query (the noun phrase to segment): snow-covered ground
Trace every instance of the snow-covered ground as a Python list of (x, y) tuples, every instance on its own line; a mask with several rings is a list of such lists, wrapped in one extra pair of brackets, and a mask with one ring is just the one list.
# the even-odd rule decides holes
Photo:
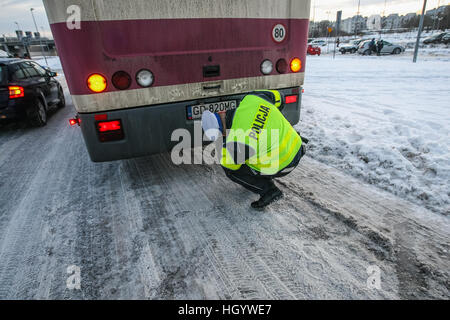
[(322, 162), (339, 168), (370, 183), (413, 201), (435, 211), (446, 215), (450, 214), (449, 188), (450, 174), (450, 50), (439, 58), (421, 53), (418, 63), (413, 64), (409, 55), (373, 57), (365, 57), (357, 55), (337, 55), (335, 61), (329, 56), (309, 56), (307, 62), (307, 71), (301, 121), (299, 125), (304, 135), (310, 138), (309, 155)]
[[(310, 158), (323, 154), (320, 150), (328, 144), (336, 151), (345, 153), (351, 163), (359, 163), (345, 147), (333, 148), (334, 134), (351, 141), (349, 148), (360, 138), (350, 132), (352, 128), (370, 142), (373, 133), (364, 124), (369, 122), (380, 129), (389, 128), (389, 113), (372, 111), (367, 105), (373, 98), (357, 89), (365, 86), (354, 77), (356, 68), (380, 70), (377, 60), (364, 57), (362, 61), (347, 56), (331, 63), (330, 56), (309, 60), (302, 126), (311, 138), (311, 150), (294, 171), (276, 182), (286, 196), (262, 212), (255, 212), (249, 205), (257, 196), (230, 182), (219, 165), (173, 165), (168, 154), (106, 163), (92, 163), (89, 159), (79, 128), (69, 126), (67, 120), (75, 111), (62, 74), (58, 77), (66, 91), (67, 108), (52, 111), (47, 126), (33, 129), (20, 122), (0, 126), (0, 299), (448, 299), (450, 219), (365, 183), (327, 164), (340, 167), (331, 154), (323, 163)], [(80, 267), (81, 285), (80, 291), (66, 288), (70, 267)], [(390, 89), (399, 101), (408, 94), (420, 95), (403, 84)], [(398, 126), (414, 137), (417, 124), (414, 117), (409, 116)], [(378, 289), (368, 286), (368, 277), (374, 267), (379, 268), (381, 285)], [(337, 68), (341, 60), (342, 85), (331, 83), (338, 75), (330, 76)], [(383, 108), (405, 115), (405, 110), (387, 106)], [(369, 85), (385, 86), (367, 76)], [(390, 137), (380, 143), (384, 146), (394, 140)], [(59, 70), (57, 62), (52, 60), (53, 68)], [(412, 69), (405, 61), (404, 69)]]

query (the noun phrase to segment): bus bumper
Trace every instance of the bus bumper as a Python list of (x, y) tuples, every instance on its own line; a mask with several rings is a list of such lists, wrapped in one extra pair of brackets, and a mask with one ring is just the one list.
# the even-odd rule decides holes
[[(241, 101), (247, 94), (231, 95), (156, 105), (147, 106), (95, 113), (79, 113), (80, 125), (90, 158), (94, 162), (103, 162), (140, 157), (169, 151), (181, 141), (171, 141), (172, 133), (178, 129), (186, 129), (190, 132), (192, 148), (202, 145), (202, 141), (194, 138), (194, 132), (195, 122), (199, 127), (199, 121), (189, 120), (187, 116), (187, 107), (204, 103), (234, 100)], [(286, 104), (282, 112), (288, 121), (293, 125), (298, 124), (300, 117), (302, 91), (300, 87), (278, 89), (284, 96), (293, 95), (299, 95), (296, 103)], [(98, 130), (98, 122), (105, 120), (109, 121), (120, 120), (123, 133), (120, 140), (115, 141), (101, 142)]]

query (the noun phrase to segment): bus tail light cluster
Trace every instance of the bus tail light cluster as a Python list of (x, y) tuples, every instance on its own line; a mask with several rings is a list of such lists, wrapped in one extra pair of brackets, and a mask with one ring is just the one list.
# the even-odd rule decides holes
[(19, 86), (10, 86), (8, 87), (9, 91), (9, 98), (12, 99), (20, 98), (24, 97), (24, 88)]
[[(276, 71), (280, 74), (284, 74), (288, 72), (290, 68), (290, 72), (296, 73), (300, 71), (302, 67), (302, 63), (300, 59), (296, 57), (291, 60), (289, 65), (286, 60), (282, 58), (277, 61), (275, 67)], [(262, 62), (261, 67), (261, 71), (264, 75), (268, 75), (272, 73), (273, 69), (273, 65), (271, 61), (267, 59)]]
[(101, 142), (107, 142), (121, 140), (124, 138), (124, 133), (122, 125), (121, 120), (113, 120), (111, 121), (100, 121), (96, 123), (97, 131)]
[[(95, 73), (88, 77), (87, 82), (88, 87), (92, 92), (96, 93), (100, 93), (104, 92), (107, 88), (108, 84), (106, 77), (99, 73)], [(132, 78), (128, 72), (122, 71), (118, 71), (113, 74), (111, 81), (114, 87), (119, 90), (126, 90), (130, 88), (132, 84)], [(152, 86), (154, 82), (154, 75), (150, 70), (142, 69), (136, 73), (136, 81), (139, 86), (145, 88)]]

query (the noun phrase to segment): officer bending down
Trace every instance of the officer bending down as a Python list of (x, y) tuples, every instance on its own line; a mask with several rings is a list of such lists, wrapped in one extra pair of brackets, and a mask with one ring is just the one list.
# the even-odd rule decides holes
[(260, 199), (250, 205), (256, 209), (261, 209), (281, 198), (284, 194), (274, 183), (274, 178), (282, 177), (294, 170), (305, 153), (305, 148), (300, 136), (282, 114), (279, 108), (283, 106), (283, 99), (280, 93), (274, 90), (266, 91), (256, 91), (246, 96), (241, 102), (238, 108), (218, 115), (205, 111), (202, 116), (202, 127), (207, 137), (212, 141), (216, 141), (221, 134), (225, 137), (222, 150), (221, 163), (228, 178), (249, 190), (260, 195)]

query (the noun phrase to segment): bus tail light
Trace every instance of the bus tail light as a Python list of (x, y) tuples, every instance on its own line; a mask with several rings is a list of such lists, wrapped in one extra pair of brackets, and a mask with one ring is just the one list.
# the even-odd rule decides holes
[(283, 74), (287, 72), (288, 65), (285, 59), (279, 59), (276, 64), (276, 70), (279, 72), (277, 73)]
[(106, 78), (103, 76), (99, 74), (93, 74), (88, 78), (87, 83), (89, 89), (95, 93), (100, 93), (106, 90), (107, 84)]
[(95, 121), (104, 121), (108, 120), (108, 115), (106, 114), (98, 114), (94, 116)]
[(78, 125), (79, 127), (81, 124), (81, 120), (77, 114), (74, 118), (70, 119), (69, 118), (69, 122), (70, 126)]
[(273, 70), (273, 63), (271, 61), (267, 59), (262, 62), (260, 67), (261, 71), (264, 75), (269, 75)]
[(150, 87), (154, 82), (154, 77), (153, 73), (149, 70), (145, 69), (141, 69), (136, 75), (136, 80), (139, 85), (144, 88)]
[(285, 101), (286, 104), (296, 103), (298, 100), (298, 96), (296, 95), (289, 95), (291, 96), (286, 96)]
[(9, 91), (9, 97), (10, 99), (14, 99), (24, 97), (24, 88), (19, 86), (10, 86), (8, 87)]
[(299, 58), (295, 58), (291, 60), (291, 62), (290, 67), (292, 72), (296, 73), (300, 71), (302, 66), (301, 60)]
[(69, 119), (69, 124), (72, 126), (76, 125), (76, 124), (80, 125), (80, 122), (78, 118), (73, 118), (75, 119)]
[(117, 71), (112, 77), (112, 82), (115, 88), (119, 89), (120, 90), (124, 90), (128, 89), (131, 85), (131, 80), (132, 82), (130, 75), (124, 71)]
[(99, 136), (99, 138), (101, 142), (105, 142), (121, 140), (124, 138), (124, 133), (122, 125), (121, 120), (114, 120), (112, 121), (107, 121), (97, 122), (97, 129)]

